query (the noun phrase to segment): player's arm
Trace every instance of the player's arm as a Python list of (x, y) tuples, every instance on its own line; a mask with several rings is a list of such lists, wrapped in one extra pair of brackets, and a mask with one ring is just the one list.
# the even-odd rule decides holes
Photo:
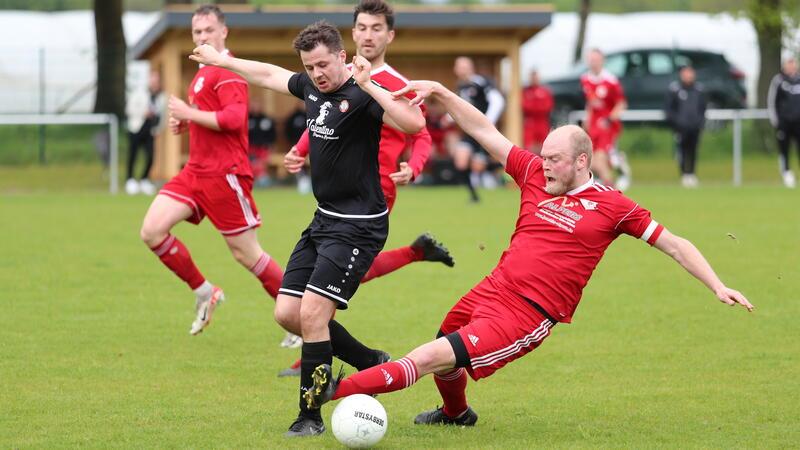
[(284, 165), (288, 172), (294, 174), (299, 172), (304, 166), (309, 150), (309, 143), (308, 130), (306, 129), (303, 133), (298, 141), (290, 150), (285, 156), (284, 161)]
[(257, 86), (290, 95), (288, 84), (289, 80), (294, 73), (281, 67), (272, 64), (237, 58), (222, 54), (213, 47), (207, 44), (204, 44), (195, 48), (189, 58), (198, 63), (217, 66), (237, 73), (243, 77), (250, 83)]
[(654, 243), (655, 247), (671, 257), (686, 270), (710, 289), (722, 303), (732, 306), (739, 304), (751, 312), (754, 307), (740, 292), (729, 288), (721, 281), (705, 258), (700, 252), (690, 241), (675, 235), (664, 229)]
[(417, 95), (410, 103), (418, 104), (428, 97), (434, 98), (442, 104), (456, 123), (472, 137), (498, 161), (505, 166), (510, 151), (513, 145), (509, 140), (498, 131), (486, 116), (468, 102), (460, 97), (437, 82), (431, 81), (412, 81), (404, 88), (392, 94), (396, 97), (400, 97), (413, 90)]
[(408, 184), (412, 181), (420, 174), (428, 160), (432, 147), (432, 139), (429, 132), (426, 127), (419, 132), (411, 136), (411, 155), (409, 161), (400, 163), (399, 171), (390, 174), (389, 177), (395, 184), (402, 185)]
[(627, 108), (627, 101), (622, 90), (621, 84), (616, 86), (618, 100), (609, 115), (609, 119), (613, 121), (619, 120), (621, 115)]
[(383, 122), (407, 134), (414, 134), (422, 130), (425, 126), (425, 119), (417, 103), (411, 103), (403, 99), (393, 97), (391, 93), (378, 86), (372, 82), (370, 77), (371, 65), (366, 59), (360, 56), (354, 56), (353, 61), (353, 75), (360, 88), (376, 100), (384, 111), (383, 118)]
[(171, 122), (169, 127), (173, 128), (172, 123), (173, 119), (179, 122), (179, 129), (183, 129), (188, 122), (193, 122), (204, 127), (217, 131), (222, 129), (217, 120), (217, 111), (204, 111), (191, 107), (182, 100), (171, 94), (168, 104)]

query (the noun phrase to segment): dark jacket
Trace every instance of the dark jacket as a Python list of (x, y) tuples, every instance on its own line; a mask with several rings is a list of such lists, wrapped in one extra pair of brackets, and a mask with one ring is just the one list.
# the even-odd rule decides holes
[(782, 128), (788, 126), (796, 126), (800, 125), (800, 76), (790, 77), (783, 73), (779, 73), (771, 80), (767, 98), (767, 103), (770, 121), (775, 128)]
[(676, 132), (692, 131), (702, 129), (705, 122), (705, 115), (707, 104), (706, 95), (702, 86), (696, 82), (691, 85), (685, 85), (679, 81), (675, 81), (670, 84), (666, 98), (665, 112), (669, 123)]

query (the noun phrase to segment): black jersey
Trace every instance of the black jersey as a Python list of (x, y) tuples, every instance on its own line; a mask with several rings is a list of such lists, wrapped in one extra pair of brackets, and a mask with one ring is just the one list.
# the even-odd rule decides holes
[(769, 117), (772, 125), (778, 128), (794, 127), (800, 124), (800, 76), (791, 77), (782, 72), (774, 76), (768, 90), (767, 102)]
[(378, 160), (379, 143), (384, 110), (372, 97), (361, 89), (351, 76), (336, 92), (322, 93), (318, 90), (305, 72), (294, 74), (289, 80), (288, 89), (295, 96), (305, 101), (309, 136), (309, 153), (313, 191), (320, 211), (328, 215), (345, 218), (366, 218), (382, 216), (388, 212), (380, 183)]
[(458, 85), (458, 95), (471, 104), (490, 119), (491, 123), (496, 123), (504, 107), (504, 101), (503, 97), (491, 81), (485, 77), (476, 74), (471, 76), (468, 82), (460, 81)]

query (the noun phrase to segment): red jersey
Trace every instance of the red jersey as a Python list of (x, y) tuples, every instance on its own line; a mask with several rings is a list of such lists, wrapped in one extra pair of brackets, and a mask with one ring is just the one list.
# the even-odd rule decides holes
[[(624, 94), (622, 86), (616, 77), (606, 70), (602, 70), (598, 75), (588, 72), (582, 75), (580, 81), (585, 97), (587, 109), (591, 115), (590, 124), (590, 129), (596, 127), (599, 121), (608, 119), (613, 109), (621, 102), (626, 100)], [(619, 129), (619, 121), (616, 121), (610, 125), (613, 128)]]
[(519, 216), (509, 245), (491, 276), (514, 292), (536, 302), (559, 322), (570, 322), (581, 297), (583, 289), (608, 246), (622, 233), (639, 238), (653, 246), (664, 227), (652, 219), (649, 211), (641, 207), (618, 191), (594, 182), (594, 179), (560, 196), (549, 195), (544, 189), (545, 181), (541, 158), (515, 146), (508, 156), (506, 170), (521, 188), (521, 202)]
[(189, 138), (190, 146), (189, 159), (186, 168), (197, 176), (214, 176), (232, 174), (252, 176), (249, 161), (247, 157), (248, 143), (248, 91), (247, 82), (240, 76), (228, 70), (213, 66), (201, 66), (188, 88), (188, 105), (203, 111), (214, 111), (221, 131), (213, 130), (192, 122), (189, 123)]
[[(396, 186), (389, 176), (398, 170), (398, 161), (408, 144), (408, 135), (384, 123), (381, 132), (379, 155), (379, 170), (381, 181), (381, 186), (385, 196), (391, 204), (396, 194)], [(415, 177), (422, 171), (430, 155), (431, 149), (431, 137), (426, 127), (419, 132), (411, 136), (411, 155), (408, 163)], [(377, 84), (391, 92), (401, 89), (408, 84), (408, 80), (387, 63), (371, 70), (371, 79)], [(297, 144), (298, 153), (302, 156), (308, 155), (308, 137), (306, 131)], [(405, 97), (412, 99), (417, 95), (410, 91)], [(423, 105), (423, 114), (425, 110)]]
[(548, 88), (542, 85), (529, 86), (522, 90), (522, 105), (524, 118), (527, 127), (528, 122), (543, 123), (549, 130), (550, 114), (554, 106), (554, 102), (552, 94)]

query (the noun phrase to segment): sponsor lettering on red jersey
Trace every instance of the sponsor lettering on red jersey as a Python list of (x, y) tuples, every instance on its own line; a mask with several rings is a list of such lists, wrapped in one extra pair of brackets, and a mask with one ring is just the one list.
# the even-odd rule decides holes
[(247, 154), (248, 146), (248, 91), (247, 82), (240, 76), (228, 70), (213, 66), (201, 66), (188, 88), (188, 105), (203, 111), (214, 111), (221, 130), (217, 131), (189, 122), (190, 153), (187, 168), (199, 176), (213, 176), (231, 174), (252, 176)]
[(555, 319), (562, 322), (570, 322), (581, 297), (584, 288), (608, 246), (622, 233), (640, 238), (652, 246), (665, 228), (651, 218), (650, 212), (615, 190), (590, 180), (586, 183), (560, 196), (554, 196), (544, 191), (545, 181), (541, 158), (515, 146), (508, 156), (506, 170), (521, 188), (520, 212), (511, 241), (491, 276), (513, 291), (538, 303)]

